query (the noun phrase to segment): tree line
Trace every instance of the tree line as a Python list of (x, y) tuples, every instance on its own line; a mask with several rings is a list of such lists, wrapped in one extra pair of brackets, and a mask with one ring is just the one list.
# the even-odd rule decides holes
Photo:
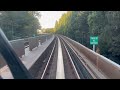
[(0, 11), (0, 27), (4, 32), (9, 40), (12, 40), (22, 38), (29, 37), (37, 35), (37, 29), (40, 29), (41, 27), (38, 20), (38, 17), (40, 17), (40, 13), (36, 11)]
[(63, 14), (61, 18), (60, 18), (58, 22), (57, 20), (54, 28), (51, 32), (57, 33), (60, 34), (67, 36), (76, 41), (77, 41), (82, 44), (91, 49), (92, 49), (92, 45), (90, 45), (90, 36), (98, 36), (99, 40), (96, 50), (99, 51), (100, 54), (105, 56), (110, 59), (120, 64), (120, 11), (68, 11), (67, 13)]

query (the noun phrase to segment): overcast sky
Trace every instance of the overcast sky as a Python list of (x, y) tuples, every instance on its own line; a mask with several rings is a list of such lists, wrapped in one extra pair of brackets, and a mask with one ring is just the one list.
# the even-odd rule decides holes
[(40, 20), (39, 20), (42, 27), (43, 28), (53, 28), (55, 25), (56, 20), (60, 20), (59, 19), (63, 13), (66, 13), (68, 11), (39, 11), (41, 12), (41, 16)]

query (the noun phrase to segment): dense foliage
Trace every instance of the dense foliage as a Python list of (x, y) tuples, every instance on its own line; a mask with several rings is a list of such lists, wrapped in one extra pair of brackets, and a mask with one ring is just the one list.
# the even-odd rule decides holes
[(90, 36), (98, 36), (99, 38), (99, 45), (98, 43), (96, 50), (98, 51), (99, 49), (99, 53), (115, 61), (116, 62), (120, 63), (120, 11), (70, 11), (62, 15), (62, 17), (58, 20), (60, 21), (56, 21), (55, 28), (54, 27), (54, 32), (65, 35), (71, 38), (92, 49), (92, 46), (90, 44)]
[(29, 37), (35, 35), (37, 35), (37, 29), (40, 29), (40, 25), (37, 18), (40, 17), (40, 13), (35, 11), (1, 11), (0, 14), (0, 28), (2, 28), (2, 29), (10, 41), (11, 40), (20, 38)]

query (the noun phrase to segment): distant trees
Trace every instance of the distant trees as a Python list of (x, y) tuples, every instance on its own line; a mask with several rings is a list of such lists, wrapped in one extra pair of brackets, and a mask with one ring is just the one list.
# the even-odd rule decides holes
[(37, 34), (37, 29), (40, 29), (41, 28), (37, 18), (37, 16), (41, 16), (37, 14), (39, 13), (38, 12), (32, 11), (1, 11), (0, 14), (1, 12), (0, 19), (0, 26), (10, 41), (11, 40), (19, 38), (29, 37)]
[[(56, 33), (59, 33), (67, 36), (83, 44), (87, 46), (89, 46), (89, 36), (88, 38), (89, 34), (89, 27), (87, 21), (87, 17), (90, 12), (79, 11), (75, 11), (71, 12), (72, 11), (68, 12), (62, 16), (58, 23), (58, 27), (55, 28), (57, 28)], [(65, 24), (61, 24), (60, 26), (60, 22), (62, 22)], [(63, 19), (65, 20), (62, 20)]]
[(110, 47), (109, 52), (111, 52), (113, 56), (118, 56), (120, 61), (120, 11), (110, 11), (108, 12), (107, 12), (106, 16), (107, 16), (109, 28), (111, 28), (108, 30), (112, 33), (110, 35), (111, 37), (111, 43)]
[(54, 33), (54, 28), (46, 28), (41, 30), (43, 34), (44, 33)]
[(106, 12), (102, 11), (94, 11), (90, 13), (88, 17), (88, 22), (90, 35), (97, 36), (99, 37), (99, 42), (98, 46), (100, 50), (101, 54), (107, 54), (108, 52), (109, 45), (110, 45), (108, 41), (111, 39), (111, 35), (110, 38), (107, 34), (109, 33), (107, 29), (108, 27), (108, 23), (106, 15)]
[(99, 38), (99, 43), (97, 47), (100, 51), (100, 55), (101, 54), (115, 61), (120, 63), (120, 11), (69, 11), (65, 14), (63, 14), (61, 18), (57, 21), (54, 29), (56, 30), (53, 30), (57, 33), (65, 35), (73, 39), (90, 48), (92, 48), (89, 41), (90, 36), (98, 36)]

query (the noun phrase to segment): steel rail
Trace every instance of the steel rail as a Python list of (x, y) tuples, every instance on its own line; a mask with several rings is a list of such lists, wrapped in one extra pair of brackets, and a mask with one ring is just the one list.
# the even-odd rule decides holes
[[(78, 73), (76, 68), (70, 55), (69, 51), (68, 50), (65, 44), (64, 44), (64, 42), (62, 41), (63, 44), (66, 50), (69, 57), (70, 61), (71, 62), (78, 79), (80, 79), (80, 77)], [(61, 39), (62, 40), (62, 39)]]
[[(82, 63), (79, 57), (76, 53), (74, 49), (71, 47), (69, 43), (67, 43), (62, 37), (63, 41), (68, 45), (67, 49), (69, 46), (69, 49), (73, 52), (68, 51), (71, 53), (75, 54), (75, 56), (79, 59), (79, 63), (75, 61), (77, 61), (78, 60), (71, 59), (74, 60), (74, 61), (73, 61), (77, 69), (77, 72), (79, 69), (79, 73), (80, 75), (79, 76), (84, 79), (84, 78), (88, 77), (86, 78), (90, 78), (90, 77), (93, 78), (91, 74), (88, 70), (83, 63), (83, 61)], [(80, 71), (82, 70), (79, 68), (81, 67), (85, 70)], [(91, 76), (89, 77), (88, 72)], [(73, 56), (72, 55), (72, 57), (73, 57)], [(80, 64), (81, 64), (81, 65), (80, 66)], [(86, 72), (86, 70), (87, 70), (87, 71)], [(84, 74), (83, 72), (84, 71)]]
[(47, 70), (48, 67), (52, 56), (55, 49), (56, 43), (55, 41), (55, 43), (52, 50), (49, 58), (44, 70), (42, 74), (41, 79), (43, 79)]

